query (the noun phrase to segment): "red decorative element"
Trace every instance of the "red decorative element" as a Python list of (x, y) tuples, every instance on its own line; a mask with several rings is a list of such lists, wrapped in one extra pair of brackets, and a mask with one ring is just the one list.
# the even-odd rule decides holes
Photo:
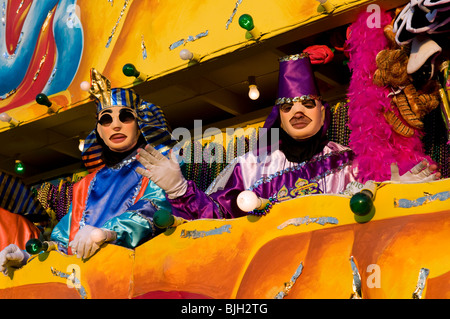
[[(36, 95), (42, 92), (51, 74), (55, 64), (56, 58), (56, 46), (52, 27), (54, 19), (55, 7), (43, 24), (35, 49), (26, 74), (21, 83), (16, 90), (16, 93), (7, 98), (10, 102), (5, 106), (0, 109), (0, 113), (2, 113), (34, 101)], [(10, 43), (9, 48), (14, 48), (11, 44), (14, 39), (18, 39), (23, 21), (19, 19), (16, 24), (10, 25), (9, 19), (14, 19), (10, 16), (15, 15), (15, 11), (8, 10), (7, 23), (7, 27), (9, 31), (6, 35), (9, 39)], [(45, 61), (42, 60), (45, 55)], [(20, 12), (25, 9), (21, 8)]]
[(7, 48), (8, 54), (13, 55), (18, 43), (23, 25), (33, 1), (34, 0), (23, 0), (23, 4), (21, 1), (8, 1), (6, 12), (7, 13), (6, 18), (7, 23), (5, 33), (5, 40)]

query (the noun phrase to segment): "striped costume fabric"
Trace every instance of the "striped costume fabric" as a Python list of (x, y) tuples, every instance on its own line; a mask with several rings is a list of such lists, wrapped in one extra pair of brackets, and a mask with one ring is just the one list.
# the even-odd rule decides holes
[(38, 200), (35, 195), (20, 179), (7, 174), (3, 172), (0, 172), (0, 206), (6, 210), (13, 213), (25, 216), (32, 222), (40, 222), (48, 220), (49, 216)]

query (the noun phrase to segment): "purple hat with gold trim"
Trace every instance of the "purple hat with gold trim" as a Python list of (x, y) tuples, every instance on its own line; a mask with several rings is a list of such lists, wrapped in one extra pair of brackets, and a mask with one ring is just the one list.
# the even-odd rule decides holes
[(304, 52), (299, 54), (285, 56), (279, 59), (280, 64), (279, 69), (278, 97), (275, 103), (277, 106), (285, 103), (291, 103), (299, 101), (303, 101), (309, 99), (315, 99), (322, 100), (316, 84), (309, 55), (308, 53)]
[[(285, 103), (293, 103), (298, 101), (302, 101), (310, 99), (323, 100), (320, 94), (315, 80), (314, 73), (312, 68), (311, 55), (305, 51), (312, 52), (314, 64), (324, 64), (330, 62), (334, 57), (332, 52), (325, 46), (319, 45), (315, 45), (304, 50), (304, 52), (298, 54), (285, 56), (279, 59), (280, 64), (279, 69), (278, 97), (272, 110), (264, 124), (263, 128), (272, 128), (279, 119), (279, 106)], [(324, 131), (327, 129), (330, 117), (329, 113), (329, 109), (326, 104), (326, 115)]]

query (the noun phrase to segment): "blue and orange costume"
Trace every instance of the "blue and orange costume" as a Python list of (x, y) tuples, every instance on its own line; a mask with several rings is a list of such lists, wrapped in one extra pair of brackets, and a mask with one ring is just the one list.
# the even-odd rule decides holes
[[(67, 248), (68, 243), (73, 240), (76, 233), (86, 225), (111, 230), (117, 232), (117, 239), (112, 243), (132, 249), (162, 231), (154, 227), (152, 219), (155, 212), (160, 209), (171, 210), (171, 206), (166, 199), (165, 192), (155, 184), (147, 178), (140, 175), (135, 170), (138, 166), (142, 166), (135, 158), (137, 148), (119, 162), (113, 165), (105, 165), (103, 154), (104, 150), (95, 129), (86, 138), (82, 155), (85, 165), (91, 173), (74, 185), (72, 202), (68, 212), (54, 228), (51, 235), (51, 239), (61, 244), (59, 248)], [(97, 106), (97, 113), (106, 108), (114, 106), (125, 106), (133, 109), (137, 115), (137, 120), (143, 144), (137, 145), (142, 147), (147, 143), (158, 149), (161, 153), (166, 154), (176, 142), (172, 138), (169, 127), (162, 111), (158, 106), (144, 101), (131, 89), (116, 88), (110, 89), (110, 81), (93, 68), (91, 74), (91, 87), (90, 92), (95, 98)]]

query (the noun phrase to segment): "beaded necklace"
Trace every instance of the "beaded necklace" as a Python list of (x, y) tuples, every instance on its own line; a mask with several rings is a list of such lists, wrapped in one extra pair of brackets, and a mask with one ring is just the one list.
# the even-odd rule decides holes
[(252, 211), (248, 212), (248, 214), (253, 215), (260, 216), (264, 216), (269, 213), (274, 204), (278, 202), (278, 200), (275, 195), (274, 197), (269, 197), (269, 201), (263, 209), (255, 209)]
[(73, 183), (69, 181), (61, 181), (58, 187), (48, 182), (43, 183), (37, 192), (37, 198), (40, 203), (50, 216), (54, 215), (57, 221), (60, 221), (68, 212), (72, 199), (73, 187)]

